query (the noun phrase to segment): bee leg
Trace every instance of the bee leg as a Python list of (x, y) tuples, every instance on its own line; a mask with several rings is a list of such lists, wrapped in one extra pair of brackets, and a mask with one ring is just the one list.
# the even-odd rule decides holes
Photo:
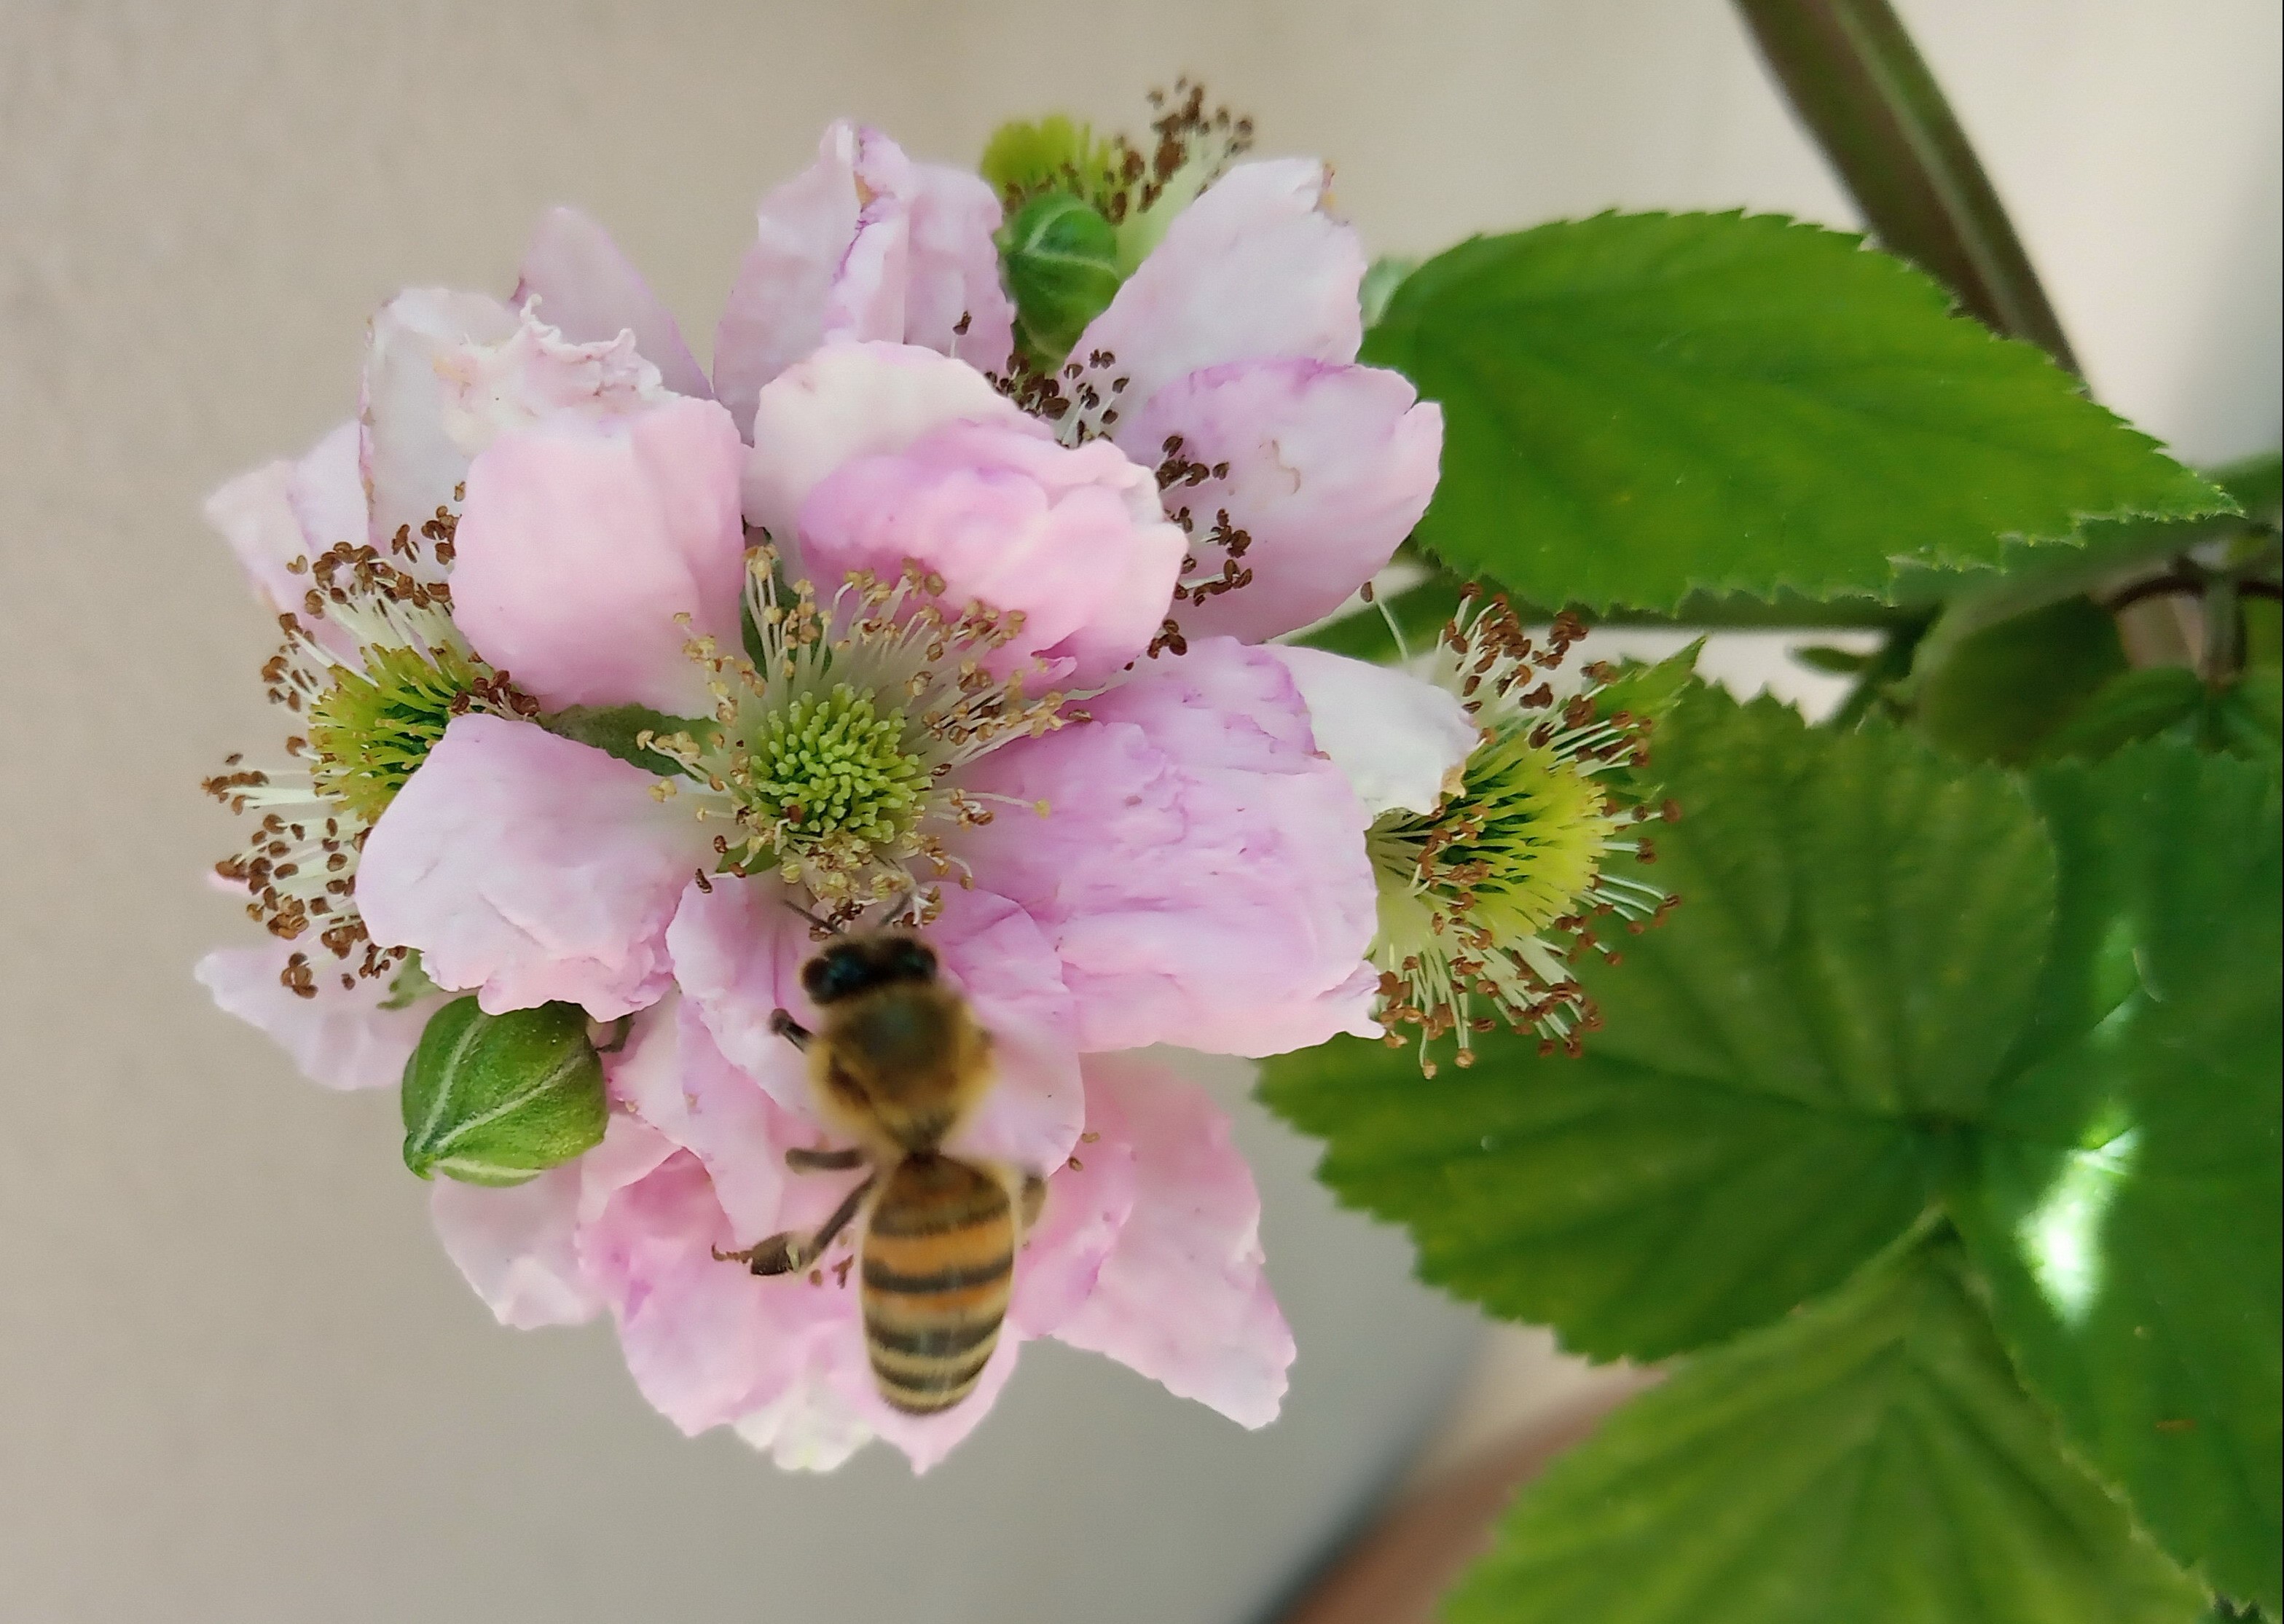
[(1021, 1230), (1028, 1230), (1036, 1225), (1042, 1211), (1046, 1194), (1046, 1183), (1036, 1175), (1026, 1173), (1019, 1193), (1018, 1208)]
[(796, 1231), (786, 1231), (768, 1238), (750, 1248), (729, 1253), (714, 1248), (711, 1254), (717, 1261), (746, 1263), (755, 1276), (773, 1276), (791, 1272), (802, 1266), (802, 1238)]
[(861, 1165), (864, 1159), (864, 1151), (855, 1147), (835, 1150), (817, 1150), (795, 1147), (786, 1150), (784, 1159), (789, 1168), (796, 1172), (850, 1170)]
[(771, 1033), (786, 1037), (797, 1050), (806, 1050), (813, 1035), (809, 1029), (800, 1025), (786, 1010), (780, 1008), (772, 1012), (769, 1024)]
[(794, 1272), (808, 1266), (822, 1254), (853, 1219), (875, 1181), (869, 1176), (851, 1191), (840, 1206), (812, 1237), (804, 1237), (796, 1231), (786, 1231), (768, 1238), (750, 1248), (733, 1253), (712, 1249), (716, 1261), (745, 1262), (753, 1275), (769, 1277)]
[(849, 1191), (840, 1206), (819, 1229), (805, 1251), (803, 1262), (811, 1261), (822, 1255), (831, 1244), (855, 1217), (876, 1181), (875, 1175), (869, 1175)]

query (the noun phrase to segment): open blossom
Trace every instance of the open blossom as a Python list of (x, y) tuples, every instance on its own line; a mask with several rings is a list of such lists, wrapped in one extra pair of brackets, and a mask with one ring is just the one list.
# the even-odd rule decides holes
[[(439, 988), (472, 991), (494, 1012), (563, 1000), (631, 1029), (609, 1066), (612, 1132), (581, 1159), (514, 1190), (438, 1189), (436, 1221), (462, 1269), (509, 1323), (559, 1323), (608, 1309), (645, 1395), (684, 1427), (731, 1425), (786, 1462), (830, 1464), (876, 1433), (927, 1464), (979, 1418), (1025, 1339), (1047, 1334), (1107, 1353), (1251, 1425), (1274, 1416), (1292, 1345), (1261, 1275), (1257, 1198), (1220, 1116), (1194, 1089), (1113, 1052), (1162, 1042), (1255, 1056), (1373, 1030), (1375, 884), (1364, 835), (1384, 808), (1433, 804), (1476, 735), (1454, 700), (1405, 676), (1257, 641), (1322, 615), (1384, 563), (1431, 493), (1441, 424), (1394, 375), (1355, 366), (1357, 246), (1323, 211), (1319, 166), (1239, 165), (1178, 215), (1106, 311), (1068, 394), (1023, 386), (991, 241), (1000, 205), (979, 180), (911, 162), (878, 134), (835, 126), (815, 168), (768, 199), (705, 377), (667, 315), (598, 227), (567, 210), (549, 215), (525, 261), (515, 301), (421, 290), (376, 317), (358, 418), (311, 455), (230, 487), (215, 512), (259, 586), (296, 621), (296, 692), (356, 723), (316, 753), (304, 833), (332, 819), (361, 958), (319, 962), (309, 921), (270, 909), (275, 949), (214, 954), (199, 972), (222, 1003), (286, 1042), (306, 1071), (345, 1087), (391, 1082)], [(819, 1143), (803, 1071), (770, 1012), (809, 1013), (796, 970), (815, 947), (804, 917), (915, 924), (993, 1038), (999, 1083), (948, 1150), (1044, 1173), (1048, 1199), (1019, 1263), (1006, 1334), (978, 1394), (943, 1417), (898, 1417), (872, 1393), (845, 1270), (760, 1280), (712, 1255), (824, 1217), (841, 1182), (786, 1169), (784, 1152)], [(1327, 759), (1347, 709), (1407, 722), (1384, 744), (1356, 736)], [(313, 559), (362, 596), (309, 596)]]

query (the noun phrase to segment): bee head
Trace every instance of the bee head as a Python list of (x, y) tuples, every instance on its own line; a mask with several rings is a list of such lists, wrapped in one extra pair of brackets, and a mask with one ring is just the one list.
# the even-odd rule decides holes
[(851, 996), (892, 984), (932, 982), (937, 975), (937, 959), (932, 949), (911, 936), (892, 933), (854, 934), (833, 941), (802, 968), (802, 988), (816, 1005), (824, 1008)]

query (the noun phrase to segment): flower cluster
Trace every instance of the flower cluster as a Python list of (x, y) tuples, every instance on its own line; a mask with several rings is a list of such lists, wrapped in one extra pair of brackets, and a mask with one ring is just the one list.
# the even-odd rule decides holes
[[(1215, 1106), (1136, 1050), (1158, 1043), (1261, 1057), (1406, 1019), (1452, 1024), (1448, 988), (1473, 979), (1502, 1011), (1545, 1025), (1576, 1005), (1532, 942), (1584, 908), (1630, 904), (1592, 871), (1620, 824), (1598, 801), (1520, 892), (1498, 877), (1561, 763), (1607, 753), (1625, 729), (1564, 714), (1523, 733), (1419, 676), (1268, 641), (1329, 614), (1388, 563), (1434, 491), (1442, 420), (1398, 375), (1357, 364), (1363, 256), (1313, 161), (1240, 161), (1247, 135), (1191, 98), (1174, 102), (1148, 154), (1113, 143), (1011, 187), (912, 160), (878, 132), (836, 124), (810, 168), (766, 197), (703, 370), (664, 308), (598, 225), (566, 209), (541, 222), (512, 297), (411, 290), (374, 317), (357, 415), (310, 450), (225, 486), (208, 508), (285, 631), (264, 679), (293, 721), (281, 766), (231, 765), (208, 790), (257, 821), (245, 851), (219, 866), (271, 940), (210, 954), (198, 972), (222, 1006), (267, 1030), (328, 1087), (396, 1084), (429, 1018), (458, 994), (490, 1013), (575, 1004), (598, 1027), (609, 1124), (591, 1150), (510, 1188), (440, 1183), (433, 1210), (446, 1248), (503, 1322), (527, 1327), (610, 1315), (643, 1393), (685, 1430), (729, 1425), (784, 1463), (828, 1466), (880, 1435), (927, 1466), (975, 1423), (1031, 1337), (1099, 1350), (1251, 1426), (1277, 1413), (1294, 1347), (1263, 1275), (1256, 1192)], [(847, 1262), (765, 1279), (718, 1257), (822, 1221), (845, 1191), (787, 1162), (823, 1141), (805, 1068), (777, 1019), (817, 1020), (798, 972), (824, 930), (893, 922), (919, 933), (992, 1040), (997, 1081), (947, 1150), (1033, 1171), (1047, 1192), (1018, 1262), (1005, 1332), (974, 1398), (935, 1417), (891, 1409), (870, 1380)], [(1111, 278), (1061, 349), (1008, 293), (1007, 213), (1052, 195), (1118, 212)], [(1478, 648), (1527, 661), (1476, 621), (1449, 656), (1468, 682)], [(1408, 906), (1459, 948), (1404, 957)], [(1485, 948), (1513, 916), (1527, 941)], [(1470, 759), (1502, 749), (1481, 785)]]

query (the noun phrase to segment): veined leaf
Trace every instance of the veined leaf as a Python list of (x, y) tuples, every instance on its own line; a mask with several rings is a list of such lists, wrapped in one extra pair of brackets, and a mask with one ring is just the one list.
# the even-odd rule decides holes
[(2006, 538), (2067, 542), (2087, 519), (2138, 514), (2180, 519), (2229, 509), (2230, 500), (2092, 402), (2045, 355), (1949, 313), (1946, 295), (1922, 274), (1847, 235), (1768, 215), (1607, 215), (1460, 244), (1403, 281), (1365, 343), (1365, 359), (1404, 371), (1446, 414), (1443, 478), (1418, 536), (1440, 558), (1542, 604), (1670, 608), (1694, 590), (1885, 595), (1903, 563), (1952, 569), (1997, 562)]
[(1983, 1314), (1940, 1253), (1881, 1266), (1822, 1306), (1693, 1361), (1664, 1386), (1634, 1400), (1521, 1495), (1492, 1555), (1471, 1573), (1447, 1607), (1448, 1624), (2195, 1624), (2203, 1592), (2132, 1531), (2122, 1508), (2061, 1454), (2047, 1421), (2021, 1392)]
[(2048, 769), (2036, 785), (2061, 855), (2061, 903), (2055, 946), (2014, 1079), (2000, 1090), (1977, 1144), (1976, 1175), (1959, 1191), (1957, 1216), (1990, 1285), (1998, 1325), (2031, 1389), (2053, 1407), (2072, 1444), (2128, 1492), (2138, 1515), (2167, 1550), (2230, 1594), (2278, 1611), (2284, 1507), (2278, 1461), (2284, 1446), (2284, 1261), (2279, 1119), (2284, 1109), (2284, 956), (2280, 956), (2280, 819), (2275, 777), (2263, 766), (2157, 743), (2133, 747), (2097, 766)]

